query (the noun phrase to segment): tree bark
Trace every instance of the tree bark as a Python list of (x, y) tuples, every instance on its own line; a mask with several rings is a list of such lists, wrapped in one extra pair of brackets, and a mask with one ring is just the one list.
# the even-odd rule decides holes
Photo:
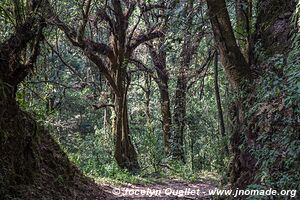
[(238, 148), (242, 141), (241, 127), (242, 127), (244, 115), (243, 113), (240, 94), (243, 91), (247, 93), (250, 81), (252, 77), (250, 68), (246, 60), (237, 44), (236, 40), (230, 20), (226, 5), (225, 0), (207, 0), (209, 17), (211, 22), (212, 27), (216, 44), (220, 53), (222, 63), (231, 85), (237, 93), (238, 97), (235, 101), (230, 110), (231, 112), (231, 121), (235, 123), (232, 125), (231, 147), (234, 157), (231, 163), (230, 169), (231, 177), (231, 183), (241, 186), (245, 186), (245, 182), (250, 181), (254, 169), (250, 163), (255, 163), (255, 162), (249, 152), (243, 152)]
[(171, 130), (172, 122), (171, 118), (170, 101), (169, 93), (168, 82), (167, 80), (161, 80), (161, 84), (159, 86), (160, 97), (160, 101), (162, 117), (162, 123), (164, 135), (164, 140), (165, 152), (168, 156), (170, 153), (170, 149), (171, 149), (170, 145), (171, 141)]
[(151, 92), (151, 76), (149, 74), (145, 74), (144, 80), (145, 78), (145, 84), (143, 90), (144, 88), (145, 96), (145, 108), (146, 120), (146, 124), (149, 132), (151, 133), (153, 132), (152, 129), (152, 124), (151, 126), (152, 121), (150, 107), (151, 98), (150, 100)]
[(110, 67), (111, 65), (110, 75), (113, 77), (116, 88), (113, 91), (115, 95), (115, 113), (116, 117), (114, 125), (114, 134), (116, 138), (115, 155), (114, 155), (118, 165), (122, 168), (128, 169), (129, 171), (134, 172), (139, 170), (139, 165), (136, 151), (132, 143), (130, 136), (128, 116), (128, 109), (127, 94), (130, 81), (127, 75), (127, 63), (130, 57), (130, 53), (126, 51), (126, 30), (127, 28), (122, 11), (116, 0), (115, 10), (117, 11), (117, 23), (122, 25), (121, 26), (116, 33), (112, 33), (111, 38), (111, 47), (114, 53), (114, 54), (110, 60)]
[[(268, 58), (276, 54), (287, 54), (291, 47), (291, 33), (292, 29), (291, 24), (291, 18), (293, 14), (297, 4), (295, 0), (286, 1), (284, 0), (273, 0), (265, 1), (259, 0), (257, 4), (257, 12), (256, 31), (254, 35), (254, 44), (260, 45), (262, 49), (258, 49), (264, 52)], [(256, 60), (257, 63), (262, 62), (262, 60)]]

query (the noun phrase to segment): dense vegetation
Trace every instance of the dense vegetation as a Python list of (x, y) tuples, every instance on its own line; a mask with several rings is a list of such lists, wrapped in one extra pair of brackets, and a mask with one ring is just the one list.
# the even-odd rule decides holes
[(206, 181), (207, 174), (218, 180), (215, 186), (229, 188), (268, 189), (300, 189), (300, 45), (299, 40), (300, 4), (293, 0), (212, 0), (202, 1), (188, 0), (184, 1), (94, 0), (71, 1), (39, 0), (1, 0), (0, 5), (0, 190), (0, 199), (105, 199), (105, 193), (93, 181), (144, 183), (169, 179), (182, 179), (188, 181)]

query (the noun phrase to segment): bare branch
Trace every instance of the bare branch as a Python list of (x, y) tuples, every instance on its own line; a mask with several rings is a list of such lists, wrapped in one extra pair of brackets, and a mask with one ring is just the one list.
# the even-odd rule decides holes
[[(84, 40), (79, 36), (73, 28), (69, 26), (59, 19), (58, 15), (57, 17), (50, 9), (50, 15), (54, 16), (52, 18), (53, 23), (58, 26), (58, 28), (62, 30), (66, 35), (73, 45), (79, 47), (83, 50), (84, 50), (87, 48), (88, 48), (100, 54), (109, 57), (110, 59), (113, 53), (113, 52), (110, 47), (103, 43), (97, 43), (88, 39)], [(86, 8), (86, 14), (89, 12)], [(89, 0), (90, 3), (91, 0)]]
[(194, 83), (199, 79), (199, 76), (204, 77), (207, 75), (208, 68), (213, 58), (216, 53), (216, 51), (215, 51), (212, 53), (210, 52), (208, 57), (202, 65), (201, 67), (188, 77), (188, 80), (190, 80), (190, 82), (187, 88), (191, 88)]
[[(115, 83), (113, 78), (110, 74), (108, 69), (103, 62), (102, 58), (96, 53), (99, 53), (108, 57), (110, 56), (111, 51), (109, 47), (105, 44), (99, 43), (94, 42), (90, 40), (77, 41), (77, 35), (73, 28), (70, 27), (62, 21), (60, 20), (58, 16), (54, 14), (50, 6), (47, 11), (47, 15), (52, 17), (52, 21), (64, 32), (73, 45), (78, 47), (82, 50), (83, 50), (85, 56), (87, 56), (98, 68), (100, 72), (104, 74), (105, 77), (109, 83), (112, 89), (117, 93), (119, 93), (118, 89)], [(50, 20), (51, 22), (51, 17)]]
[(122, 25), (122, 22), (124, 18), (123, 10), (122, 9), (121, 2), (118, 0), (113, 0), (112, 3), (113, 8), (114, 12), (117, 22), (118, 25)]
[(128, 43), (130, 44), (134, 33), (138, 26), (140, 22), (143, 15), (143, 12), (141, 12), (140, 16), (138, 18), (137, 23), (136, 23), (128, 37)]
[(96, 15), (98, 16), (96, 17), (101, 19), (99, 20), (103, 20), (108, 23), (109, 26), (113, 32), (115, 32), (115, 28), (113, 20), (110, 18), (105, 9), (106, 8), (101, 8), (103, 9), (97, 9)]
[(154, 9), (165, 9), (169, 8), (165, 5), (161, 4), (153, 4), (149, 5), (143, 4), (140, 6), (142, 11), (144, 12), (148, 12)]
[(131, 2), (130, 4), (129, 2), (129, 7), (127, 11), (126, 10), (125, 18), (127, 22), (133, 13), (136, 6), (136, 2)]
[(142, 71), (147, 72), (151, 74), (152, 74), (155, 72), (151, 69), (150, 69), (143, 64), (142, 61), (132, 58), (130, 58), (129, 61), (129, 63), (131, 63), (135, 65), (136, 67)]

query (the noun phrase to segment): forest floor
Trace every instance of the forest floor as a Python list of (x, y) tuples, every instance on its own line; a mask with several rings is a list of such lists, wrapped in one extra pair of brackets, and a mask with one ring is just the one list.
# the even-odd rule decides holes
[(106, 199), (110, 200), (125, 199), (123, 200), (130, 199), (140, 200), (147, 199), (158, 199), (162, 200), (183, 199), (211, 199), (211, 196), (209, 196), (209, 190), (213, 190), (215, 187), (213, 183), (195, 182), (190, 182), (179, 180), (171, 180), (171, 179), (160, 183), (148, 184), (128, 184), (118, 185), (104, 184), (100, 184), (101, 188), (107, 195)]

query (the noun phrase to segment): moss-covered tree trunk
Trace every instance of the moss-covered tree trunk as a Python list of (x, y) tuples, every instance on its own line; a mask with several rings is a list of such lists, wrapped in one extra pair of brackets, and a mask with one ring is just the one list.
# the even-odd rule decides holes
[(171, 132), (172, 122), (171, 118), (170, 101), (169, 91), (168, 84), (168, 80), (166, 79), (162, 79), (161, 84), (159, 84), (160, 100), (161, 109), (162, 117), (162, 123), (164, 135), (164, 141), (165, 151), (167, 155), (170, 154)]
[[(214, 65), (214, 88), (215, 92), (216, 104), (218, 112), (218, 116), (219, 120), (218, 119), (219, 125), (219, 129), (221, 136), (221, 140), (223, 141), (225, 141), (226, 135), (225, 125), (223, 111), (221, 99), (219, 84), (219, 64), (218, 53), (215, 54)], [(224, 155), (229, 155), (229, 150), (228, 145), (224, 142)]]
[(184, 135), (186, 120), (186, 106), (187, 78), (187, 74), (186, 69), (182, 67), (178, 76), (177, 81), (175, 96), (174, 108), (174, 112), (173, 116), (174, 120), (174, 132), (172, 136), (172, 155), (174, 159), (179, 160), (185, 163), (184, 142)]

